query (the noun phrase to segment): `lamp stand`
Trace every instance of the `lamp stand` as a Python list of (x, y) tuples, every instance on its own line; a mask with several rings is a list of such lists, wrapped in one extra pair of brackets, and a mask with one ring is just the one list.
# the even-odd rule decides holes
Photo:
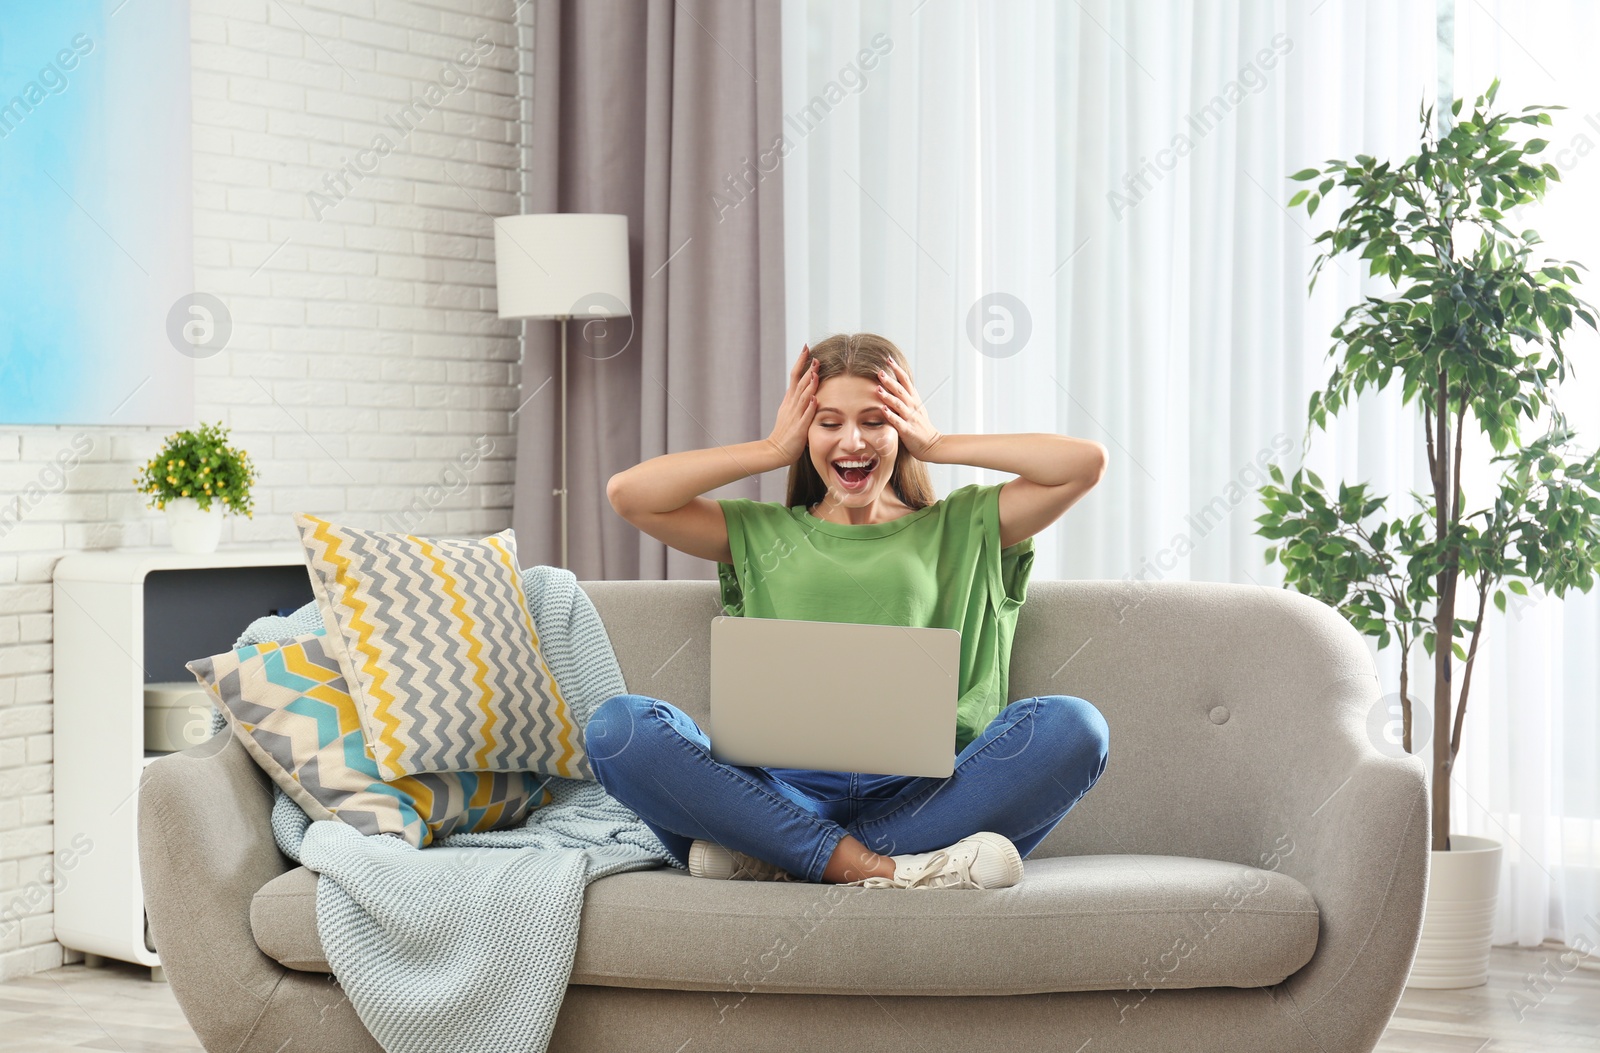
[(567, 332), (568, 316), (560, 316), (561, 338), (561, 386), (560, 401), (561, 455), (560, 488), (552, 492), (560, 497), (560, 566), (569, 569), (568, 544), (567, 428)]

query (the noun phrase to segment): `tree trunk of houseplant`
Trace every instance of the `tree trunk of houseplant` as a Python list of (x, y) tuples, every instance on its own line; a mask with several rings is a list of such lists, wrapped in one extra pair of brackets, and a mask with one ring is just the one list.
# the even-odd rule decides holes
[[(1435, 647), (1433, 770), (1436, 778), (1431, 794), (1433, 846), (1421, 934), (1406, 986), (1423, 989), (1452, 989), (1486, 985), (1494, 917), (1498, 903), (1502, 845), (1489, 838), (1450, 834), (1450, 784), (1470, 680), (1471, 664), (1466, 665), (1459, 705), (1452, 714), (1454, 654), (1451, 646)], [(1438, 536), (1445, 536), (1448, 518), (1459, 516), (1461, 497), (1459, 478), (1463, 420), (1458, 422), (1452, 461), (1450, 425), (1441, 384), (1437, 421), (1438, 432), (1435, 486)], [(1455, 634), (1455, 601), (1459, 570), (1454, 559), (1438, 574), (1435, 640), (1452, 641)], [(1479, 610), (1472, 646), (1475, 653), (1483, 611)]]

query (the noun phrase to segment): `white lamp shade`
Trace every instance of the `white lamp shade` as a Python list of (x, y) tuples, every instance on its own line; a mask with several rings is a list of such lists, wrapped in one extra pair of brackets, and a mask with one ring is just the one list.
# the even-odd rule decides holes
[(615, 317), (631, 315), (628, 232), (626, 215), (558, 213), (518, 215), (494, 219), (498, 314), (502, 318)]

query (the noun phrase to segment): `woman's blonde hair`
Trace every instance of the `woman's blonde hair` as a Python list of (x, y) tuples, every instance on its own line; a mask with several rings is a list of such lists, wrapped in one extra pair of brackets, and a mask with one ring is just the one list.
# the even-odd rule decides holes
[[(896, 363), (910, 376), (909, 364), (901, 351), (888, 339), (874, 333), (833, 334), (810, 347), (811, 357), (818, 364), (818, 390), (822, 381), (837, 375), (853, 375), (878, 383), (877, 371), (881, 369), (893, 375), (890, 361)], [(889, 484), (902, 502), (914, 510), (933, 504), (936, 499), (925, 464), (907, 453), (903, 445), (899, 449)], [(808, 508), (827, 496), (828, 488), (812, 463), (808, 441), (800, 456), (789, 469), (787, 507), (803, 505)], [(885, 417), (885, 427), (894, 427)]]

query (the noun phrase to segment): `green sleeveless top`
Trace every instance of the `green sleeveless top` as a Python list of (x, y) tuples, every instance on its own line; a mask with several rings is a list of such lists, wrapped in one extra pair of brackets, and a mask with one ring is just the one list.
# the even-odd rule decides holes
[(1004, 549), (1000, 548), (999, 491), (1003, 483), (961, 486), (942, 500), (883, 524), (840, 525), (812, 516), (805, 507), (742, 499), (720, 499), (734, 563), (717, 562), (723, 609), (728, 616), (757, 617), (949, 628), (961, 633), (956, 754), (981, 733), (1007, 703), (1009, 658), (1018, 609), (1024, 602), (1034, 557), (1033, 537)]

